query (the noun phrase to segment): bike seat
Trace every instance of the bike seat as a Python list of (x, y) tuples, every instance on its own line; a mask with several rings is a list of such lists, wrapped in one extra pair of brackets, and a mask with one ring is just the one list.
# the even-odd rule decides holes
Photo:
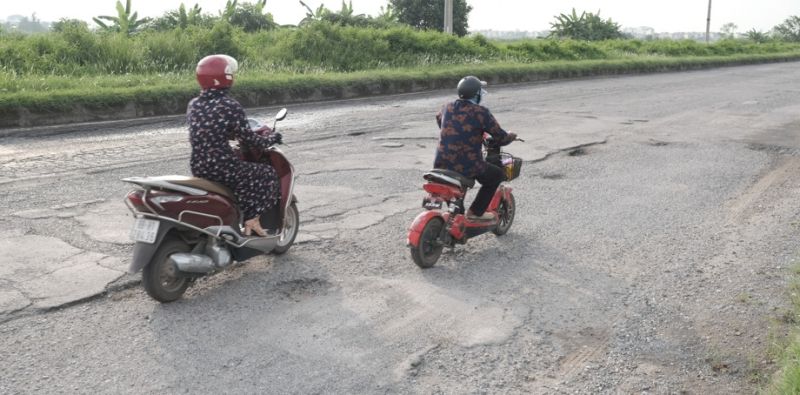
[(178, 175), (165, 175), (167, 176), (145, 177), (133, 177), (122, 179), (124, 181), (139, 185), (148, 188), (171, 189), (192, 195), (204, 195), (208, 193), (218, 194), (235, 202), (235, 196), (231, 190), (224, 185), (201, 178)]
[(223, 185), (203, 178), (183, 176), (164, 176), (163, 179), (168, 182), (179, 185), (197, 188), (216, 194), (221, 195), (233, 201), (237, 201), (233, 193), (230, 189)]
[(466, 177), (459, 173), (454, 171), (442, 169), (433, 169), (423, 174), (423, 178), (428, 181), (445, 184), (453, 185), (463, 189), (472, 188), (475, 183), (474, 179)]

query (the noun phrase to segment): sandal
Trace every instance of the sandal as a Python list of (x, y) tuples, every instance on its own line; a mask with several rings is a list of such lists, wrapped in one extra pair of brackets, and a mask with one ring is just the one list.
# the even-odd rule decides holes
[(261, 226), (259, 217), (255, 217), (255, 218), (245, 221), (244, 226), (244, 236), (250, 236), (254, 232), (259, 236), (267, 236), (266, 232)]

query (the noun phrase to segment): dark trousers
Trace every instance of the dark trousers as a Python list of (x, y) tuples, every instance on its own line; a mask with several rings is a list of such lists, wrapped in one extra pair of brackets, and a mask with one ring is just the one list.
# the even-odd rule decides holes
[(500, 167), (487, 163), (486, 170), (475, 178), (481, 185), (481, 186), (476, 196), (469, 209), (473, 214), (479, 216), (483, 214), (489, 205), (494, 194), (501, 182), (505, 181), (505, 173)]

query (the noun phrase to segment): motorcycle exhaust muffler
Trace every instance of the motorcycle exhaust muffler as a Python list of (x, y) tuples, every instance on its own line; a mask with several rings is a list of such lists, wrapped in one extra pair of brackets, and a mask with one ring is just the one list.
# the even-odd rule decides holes
[(170, 255), (169, 259), (172, 263), (179, 271), (189, 273), (195, 273), (204, 274), (209, 273), (217, 269), (217, 267), (212, 259), (206, 255), (187, 253), (177, 253)]
[(206, 254), (186, 253), (176, 253), (169, 256), (172, 263), (179, 271), (187, 273), (207, 274), (213, 271), (227, 267), (232, 261), (232, 257), (230, 251), (222, 245), (216, 243), (207, 245), (205, 250)]

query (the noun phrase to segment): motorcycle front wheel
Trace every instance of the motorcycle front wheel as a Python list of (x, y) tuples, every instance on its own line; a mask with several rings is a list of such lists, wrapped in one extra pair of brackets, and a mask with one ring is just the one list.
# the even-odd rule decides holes
[(189, 279), (178, 275), (177, 269), (169, 259), (170, 255), (177, 253), (191, 252), (190, 246), (181, 240), (174, 238), (166, 238), (158, 248), (152, 259), (144, 268), (142, 272), (142, 284), (148, 295), (159, 302), (166, 303), (174, 301), (180, 298), (187, 288), (189, 284)]
[(509, 200), (501, 199), (497, 209), (498, 220), (499, 220), (497, 227), (493, 231), (493, 233), (499, 236), (506, 234), (512, 225), (515, 215), (516, 208), (513, 194), (509, 194)]
[(444, 226), (443, 218), (435, 217), (429, 220), (425, 225), (423, 229), (417, 246), (410, 246), (412, 260), (421, 268), (429, 268), (435, 265), (439, 258), (444, 247), (440, 239), (440, 235)]
[(284, 228), (276, 246), (272, 251), (272, 254), (281, 255), (287, 252), (292, 245), (299, 231), (299, 212), (295, 203), (292, 203), (286, 211), (284, 222)]

